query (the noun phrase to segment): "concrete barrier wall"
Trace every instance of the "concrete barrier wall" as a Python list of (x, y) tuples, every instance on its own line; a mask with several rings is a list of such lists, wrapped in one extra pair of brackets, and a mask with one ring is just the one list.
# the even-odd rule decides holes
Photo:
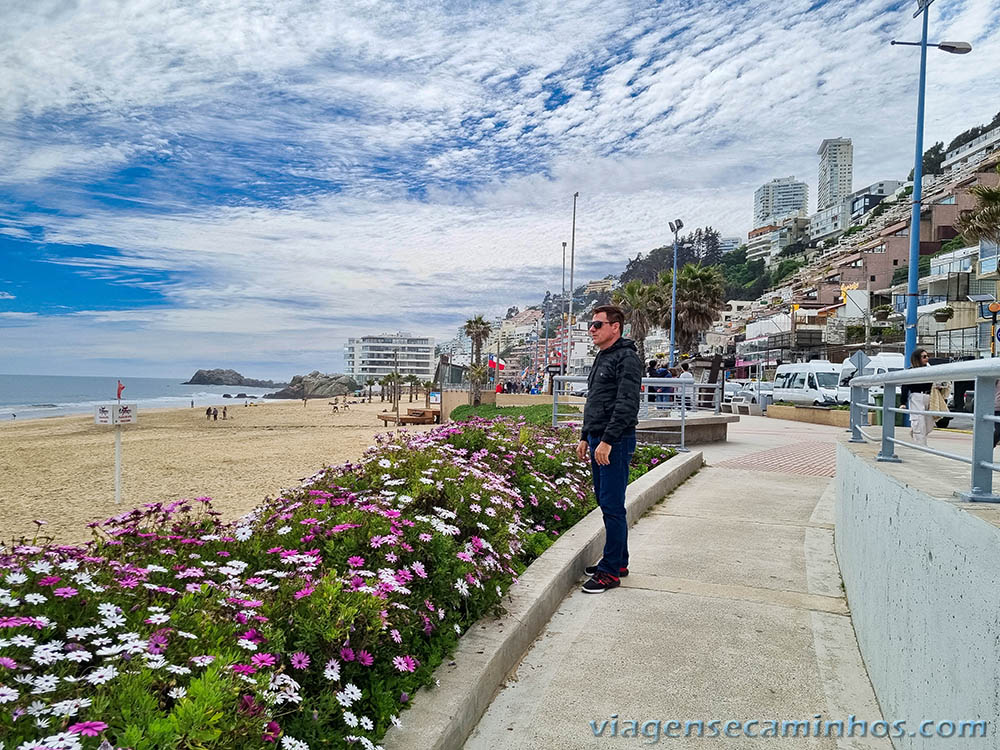
[[(886, 721), (905, 720), (907, 731), (916, 731), (921, 720), (987, 720), (990, 740), (954, 740), (955, 746), (996, 747), (1000, 706), (1000, 530), (948, 500), (931, 497), (884, 474), (871, 459), (855, 455), (846, 444), (838, 445), (837, 475), (836, 550), (861, 651)], [(897, 750), (934, 750), (951, 744), (941, 738), (904, 737), (892, 740)]]
[(805, 406), (789, 406), (770, 404), (767, 410), (766, 417), (839, 427), (846, 429), (850, 428), (850, 412), (846, 410), (837, 410)]

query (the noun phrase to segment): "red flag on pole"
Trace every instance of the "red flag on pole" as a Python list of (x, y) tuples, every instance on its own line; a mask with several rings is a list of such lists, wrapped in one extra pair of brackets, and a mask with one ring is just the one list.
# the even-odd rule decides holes
[(117, 394), (116, 398), (120, 400), (122, 392), (123, 391), (125, 387), (119, 379), (117, 382)]

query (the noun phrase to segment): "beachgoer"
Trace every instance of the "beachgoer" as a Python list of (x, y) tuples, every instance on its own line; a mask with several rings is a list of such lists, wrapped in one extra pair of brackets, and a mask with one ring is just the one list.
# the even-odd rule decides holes
[[(912, 384), (904, 384), (901, 388), (901, 403), (910, 412), (911, 436), (915, 444), (926, 446), (929, 433), (933, 430), (935, 423), (934, 418), (928, 415), (911, 413), (915, 411), (928, 410), (929, 406), (932, 382)], [(926, 367), (929, 363), (929, 355), (925, 349), (919, 348), (912, 353), (910, 363), (912, 368)]]
[(212, 412), (212, 417), (213, 421), (217, 421), (218, 417), (218, 409), (213, 407)]
[(227, 419), (227, 408), (225, 405), (223, 408), (222, 415), (222, 419), (225, 420)]
[(621, 336), (625, 315), (617, 306), (605, 305), (596, 308), (588, 330), (595, 346), (599, 349), (588, 377), (588, 393), (584, 411), (581, 438), (577, 446), (578, 459), (585, 461), (589, 453), (595, 494), (603, 515), (606, 533), (603, 555), (598, 564), (587, 567), (585, 572), (592, 577), (582, 586), (585, 593), (600, 593), (620, 585), (620, 577), (628, 574), (627, 518), (625, 506), (625, 495), (628, 482), (630, 461), (636, 446), (635, 428), (638, 421), (642, 366), (635, 343)]
[(210, 406), (206, 408), (206, 418), (207, 420), (211, 420), (212, 411), (212, 407)]
[(194, 400), (191, 400), (191, 408), (194, 408), (195, 404)]

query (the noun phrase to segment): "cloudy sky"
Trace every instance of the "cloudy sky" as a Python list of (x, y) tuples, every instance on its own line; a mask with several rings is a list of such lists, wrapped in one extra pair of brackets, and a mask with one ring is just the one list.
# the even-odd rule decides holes
[[(818, 148), (823, 137), (852, 137), (855, 145), (855, 188), (883, 178), (904, 178), (912, 163), (918, 52), (888, 41), (920, 38), (914, 0), (662, 0), (11, 0), (0, 5), (0, 373), (188, 376), (197, 367), (234, 367), (249, 376), (280, 378), (312, 369), (339, 370), (346, 337), (401, 329), (445, 339), (468, 317), (535, 303), (561, 286), (562, 242), (570, 239), (572, 194), (579, 190), (575, 275), (578, 282), (622, 271), (627, 258), (667, 241), (669, 218), (743, 235), (750, 229), (753, 189), (773, 177), (793, 175), (808, 182), (814, 209)], [(927, 143), (989, 120), (1000, 107), (1000, 13), (993, 0), (937, 0), (931, 8), (932, 40), (967, 40), (976, 48), (969, 57), (929, 54)]]

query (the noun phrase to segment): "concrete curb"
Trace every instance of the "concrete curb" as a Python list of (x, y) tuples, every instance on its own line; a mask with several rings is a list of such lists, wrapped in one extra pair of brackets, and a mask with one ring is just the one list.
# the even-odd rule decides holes
[[(459, 750), (473, 731), (498, 690), (551, 618), (567, 594), (579, 581), (584, 567), (598, 558), (604, 542), (603, 520), (599, 507), (569, 530), (532, 564), (509, 591), (507, 613), (501, 618), (485, 618), (471, 627), (461, 638), (452, 661), (441, 664), (434, 675), (441, 682), (437, 688), (420, 690), (416, 696), (414, 709), (403, 713), (401, 728), (390, 727), (382, 744), (388, 750)], [(679, 454), (629, 485), (625, 496), (629, 526), (703, 465), (702, 452)]]

